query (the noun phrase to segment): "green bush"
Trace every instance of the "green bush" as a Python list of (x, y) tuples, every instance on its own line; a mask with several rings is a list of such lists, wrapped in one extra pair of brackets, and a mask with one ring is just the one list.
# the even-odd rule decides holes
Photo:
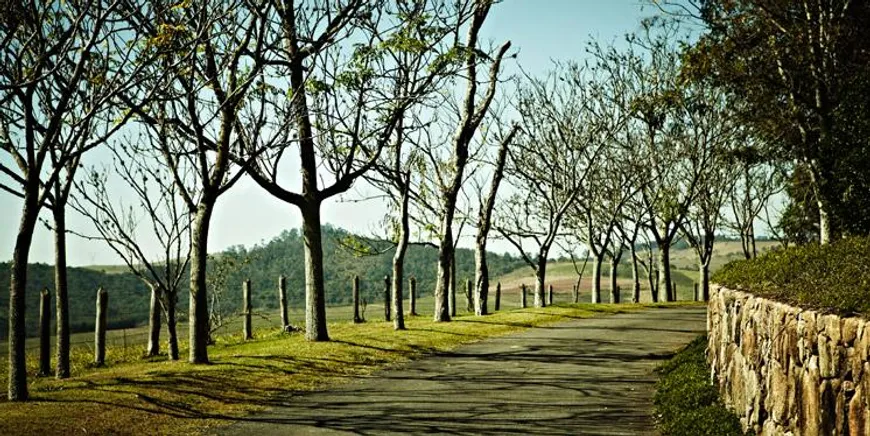
[(863, 237), (840, 240), (826, 245), (811, 244), (769, 252), (755, 259), (734, 261), (726, 265), (712, 276), (712, 281), (733, 289), (743, 290), (756, 295), (802, 307), (845, 315), (870, 315), (870, 238)]
[(715, 386), (710, 382), (710, 369), (705, 361), (706, 335), (696, 339), (674, 357), (659, 368), (660, 377), (654, 399), (658, 417), (658, 426), (663, 435), (680, 435), (717, 436), (744, 435), (737, 417), (723, 405)]

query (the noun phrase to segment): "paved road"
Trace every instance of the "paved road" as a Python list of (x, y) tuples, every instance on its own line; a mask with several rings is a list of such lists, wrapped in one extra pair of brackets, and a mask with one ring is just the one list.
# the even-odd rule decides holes
[(633, 435), (654, 433), (651, 415), (655, 375), (651, 370), (678, 348), (705, 330), (705, 308), (694, 307), (661, 309), (572, 321), (461, 347), (452, 353), (423, 358), (401, 369), (387, 371), (331, 390), (300, 395), (289, 400), (284, 406), (222, 430), (223, 434), (284, 435), (369, 435), (418, 433), (437, 434)]

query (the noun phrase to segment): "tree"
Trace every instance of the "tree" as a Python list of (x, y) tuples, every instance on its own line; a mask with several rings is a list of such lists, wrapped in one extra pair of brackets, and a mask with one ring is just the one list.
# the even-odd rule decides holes
[(677, 30), (672, 23), (655, 20), (644, 20), (641, 32), (627, 37), (627, 48), (621, 51), (614, 49), (593, 52), (599, 61), (598, 65), (608, 72), (608, 76), (617, 78), (625, 84), (627, 96), (623, 101), (624, 111), (631, 116), (625, 131), (625, 139), (646, 164), (637, 167), (641, 200), (647, 219), (647, 228), (658, 248), (659, 289), (664, 289), (666, 302), (674, 299), (670, 271), (670, 247), (677, 236), (688, 209), (695, 197), (699, 178), (708, 161), (710, 148), (692, 141), (693, 126), (686, 123), (696, 122), (694, 110), (702, 107), (682, 93), (686, 85), (680, 77), (680, 54), (677, 48)]
[[(152, 296), (149, 321), (150, 336), (146, 354), (153, 357), (159, 354), (161, 311), (164, 315), (168, 333), (168, 356), (170, 360), (178, 360), (179, 352), (176, 328), (176, 308), (179, 288), (187, 277), (190, 258), (190, 232), (192, 212), (182, 198), (174, 178), (177, 174), (183, 186), (192, 186), (191, 180), (195, 177), (188, 168), (174, 173), (163, 164), (160, 150), (167, 148), (167, 144), (150, 144), (151, 141), (167, 141), (165, 130), (155, 137), (145, 130), (137, 137), (111, 147), (113, 165), (102, 170), (92, 169), (83, 181), (76, 183), (77, 193), (73, 198), (73, 208), (90, 220), (99, 235), (94, 236), (76, 233), (86, 238), (105, 242), (122, 260), (129, 271), (143, 282), (150, 289)], [(133, 203), (125, 203), (122, 196), (110, 189), (109, 173), (115, 173), (132, 195)], [(147, 246), (155, 240), (158, 247)], [(198, 192), (192, 190), (187, 193), (198, 196)]]
[(440, 214), (438, 276), (435, 292), (435, 322), (450, 321), (448, 292), (451, 287), (451, 276), (454, 279), (453, 289), (455, 293), (455, 270), (452, 274), (451, 267), (454, 262), (454, 238), (452, 229), (458, 194), (461, 188), (469, 155), (469, 146), (481, 122), (486, 115), (495, 93), (502, 59), (511, 45), (509, 41), (500, 46), (493, 57), (490, 66), (487, 89), (479, 101), (477, 68), (480, 56), (478, 45), (478, 34), (488, 14), (493, 2), (489, 0), (474, 0), (471, 20), (462, 52), (465, 62), (466, 91), (461, 106), (460, 119), (452, 139), (452, 158), (449, 165), (445, 170), (448, 174), (448, 183), (440, 188)]
[(663, 8), (673, 12), (681, 10), (683, 17), (706, 25), (706, 30), (687, 53), (687, 72), (705, 78), (729, 91), (745, 105), (744, 122), (753, 128), (760, 137), (776, 145), (782, 159), (797, 162), (808, 170), (810, 186), (817, 202), (820, 243), (826, 243), (842, 234), (869, 232), (868, 220), (852, 211), (862, 210), (870, 191), (866, 169), (868, 144), (867, 102), (865, 97), (870, 76), (870, 55), (865, 48), (870, 35), (870, 4), (846, 0), (793, 2), (784, 0), (768, 1), (751, 0), (702, 2), (694, 8), (678, 7), (667, 1)]
[[(16, 2), (8, 5), (14, 9), (0, 21), (0, 142), (0, 148), (9, 155), (14, 165), (0, 164), (0, 171), (6, 179), (0, 185), (3, 190), (22, 199), (21, 219), (13, 253), (10, 289), (9, 376), (8, 399), (16, 401), (28, 400), (25, 363), (24, 299), (30, 244), (40, 208), (49, 204), (60, 214), (69, 182), (55, 190), (62, 177), (67, 181), (72, 180), (77, 163), (83, 154), (103, 143), (127, 121), (129, 114), (117, 112), (118, 94), (138, 79), (138, 73), (148, 62), (131, 62), (141, 47), (129, 41), (141, 41), (139, 30), (128, 26), (117, 2), (70, 2)], [(64, 325), (65, 309), (58, 327), (61, 339), (58, 363), (66, 367), (68, 326)], [(65, 284), (60, 276), (58, 302), (62, 310), (66, 301)], [(60, 240), (58, 258), (63, 260), (64, 245)], [(69, 369), (60, 367), (59, 376), (65, 376)], [(58, 231), (58, 238), (63, 238), (63, 231)]]
[(742, 250), (745, 258), (750, 259), (757, 256), (755, 229), (755, 221), (761, 216), (762, 212), (766, 212), (772, 197), (782, 192), (785, 186), (786, 172), (782, 165), (778, 165), (771, 158), (767, 158), (755, 147), (748, 145), (734, 150), (734, 156), (739, 167), (739, 174), (735, 174), (735, 180), (729, 193), (728, 203), (732, 210), (733, 220), (727, 220), (723, 223), (726, 228), (736, 233), (740, 237)]
[[(206, 273), (209, 228), (218, 198), (234, 185), (242, 175), (242, 171), (232, 172), (231, 151), (239, 148), (239, 112), (263, 66), (259, 55), (266, 43), (267, 21), (273, 8), (267, 3), (251, 3), (241, 0), (229, 0), (209, 3), (183, 3), (167, 7), (159, 2), (149, 5), (156, 10), (156, 19), (133, 13), (136, 27), (147, 33), (149, 45), (162, 53), (158, 71), (152, 70), (150, 77), (161, 89), (160, 104), (133, 110), (139, 122), (162, 140), (155, 141), (163, 161), (176, 185), (178, 194), (193, 216), (190, 243), (189, 362), (194, 363), (208, 363), (209, 319)], [(197, 175), (190, 183), (183, 176), (188, 173)]]
[(488, 314), (487, 305), (489, 282), (489, 275), (486, 249), (489, 232), (492, 226), (492, 216), (499, 187), (503, 178), (509, 147), (519, 128), (518, 124), (512, 124), (507, 134), (501, 137), (493, 170), (491, 183), (485, 199), (481, 196), (478, 215), (475, 251), (475, 285), (474, 292), (475, 312), (478, 316)]
[(606, 118), (597, 113), (584, 71), (574, 64), (551, 71), (544, 79), (527, 78), (527, 83), (519, 89), (517, 100), (517, 110), (523, 130), (515, 142), (506, 171), (507, 179), (518, 190), (503, 202), (497, 212), (494, 226), (500, 235), (520, 251), (522, 258), (536, 274), (534, 299), (536, 308), (545, 306), (545, 284), (548, 255), (560, 232), (561, 224), (581, 193), (585, 181), (604, 148), (612, 127)]
[[(302, 215), (306, 255), (306, 339), (317, 341), (329, 340), (326, 327), (320, 209), (323, 202), (350, 189), (354, 182), (374, 167), (396, 136), (397, 130), (409, 109), (432, 90), (439, 77), (451, 64), (456, 52), (444, 41), (457, 23), (451, 22), (459, 14), (440, 2), (403, 4), (394, 11), (384, 2), (368, 3), (358, 0), (334, 4), (325, 1), (304, 5), (284, 4), (276, 9), (280, 26), (274, 39), (281, 42), (266, 53), (261, 61), (267, 66), (258, 81), (258, 90), (245, 110), (245, 148), (240, 158), (248, 160), (245, 169), (259, 185), (277, 198), (298, 207)], [(289, 189), (279, 176), (287, 148), (298, 145), (302, 187), (299, 193)], [(326, 175), (326, 186), (319, 187), (317, 181)]]

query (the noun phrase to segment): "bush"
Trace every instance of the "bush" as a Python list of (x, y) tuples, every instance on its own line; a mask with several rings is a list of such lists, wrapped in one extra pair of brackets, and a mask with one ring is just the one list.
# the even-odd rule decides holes
[(715, 386), (710, 381), (710, 369), (705, 361), (706, 336), (700, 336), (658, 369), (660, 375), (654, 400), (658, 416), (658, 425), (663, 435), (704, 435), (717, 436), (744, 435), (737, 416), (727, 409), (721, 401)]
[(726, 265), (712, 276), (712, 281), (728, 287), (797, 306), (849, 316), (857, 314), (870, 315), (870, 237), (857, 237), (837, 241), (827, 245), (810, 244), (787, 249), (771, 251), (755, 259), (734, 261)]

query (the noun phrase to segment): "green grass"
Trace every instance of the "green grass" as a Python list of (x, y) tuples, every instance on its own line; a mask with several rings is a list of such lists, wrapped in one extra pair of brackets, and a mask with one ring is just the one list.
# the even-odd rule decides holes
[(860, 315), (870, 317), (870, 259), (867, 255), (870, 250), (870, 237), (851, 237), (837, 240), (827, 245), (810, 244), (771, 251), (754, 259), (731, 262), (713, 275), (712, 280), (725, 286), (800, 307), (847, 316)]
[[(311, 390), (370, 374), (375, 370), (396, 365), (429, 353), (448, 350), (463, 344), (563, 320), (640, 309), (643, 305), (596, 305), (581, 304), (504, 311), (486, 317), (460, 316), (450, 323), (434, 323), (428, 314), (407, 319), (408, 331), (394, 332), (391, 323), (377, 322), (370, 311), (368, 323), (335, 322), (329, 325), (332, 342), (306, 342), (300, 334), (283, 334), (277, 328), (259, 329), (253, 341), (242, 341), (239, 335), (222, 335), (209, 351), (212, 365), (199, 365), (167, 361), (163, 358), (141, 359), (141, 349), (124, 351), (117, 346), (109, 347), (107, 367), (95, 368), (88, 363), (92, 358), (87, 349), (78, 348), (73, 354), (75, 378), (60, 381), (49, 378), (31, 378), (30, 388), (32, 401), (27, 403), (0, 402), (0, 434), (62, 434), (79, 433), (86, 429), (88, 433), (169, 434), (189, 434), (232, 423), (234, 419), (266, 409), (294, 392)], [(36, 368), (36, 356), (29, 356), (29, 370), (32, 375)], [(181, 342), (181, 356), (187, 356), (186, 342)]]
[(663, 435), (682, 436), (686, 435), (705, 436), (743, 436), (744, 432), (736, 415), (727, 409), (721, 401), (716, 387), (710, 382), (710, 369), (706, 362), (705, 353), (707, 342), (706, 336), (701, 336), (688, 345), (674, 357), (658, 369), (660, 375), (654, 400), (657, 412), (659, 429)]

